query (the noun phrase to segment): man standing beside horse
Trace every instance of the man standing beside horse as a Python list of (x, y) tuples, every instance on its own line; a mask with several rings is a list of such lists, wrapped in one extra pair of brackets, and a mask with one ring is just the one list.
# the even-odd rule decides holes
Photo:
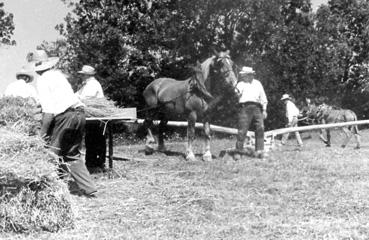
[[(298, 125), (298, 116), (300, 115), (300, 111), (296, 106), (289, 95), (284, 93), (281, 99), (285, 105), (286, 109), (286, 116), (287, 122), (286, 127), (297, 127)], [(304, 147), (302, 142), (301, 137), (298, 131), (296, 131), (295, 134), (296, 139), (299, 146), (300, 148)], [(289, 133), (287, 133), (282, 136), (281, 143), (283, 145), (285, 145), (289, 137)]]
[[(236, 86), (236, 92), (239, 98), (238, 130), (237, 140), (236, 145), (236, 151), (242, 152), (244, 147), (244, 143), (247, 135), (247, 132), (252, 122), (256, 123), (255, 124), (255, 157), (262, 158), (265, 156), (264, 149), (264, 120), (267, 116), (267, 107), (268, 101), (264, 89), (262, 85), (259, 81), (255, 79), (255, 71), (250, 67), (243, 67), (239, 73), (240, 79)], [(237, 160), (241, 157), (238, 153), (233, 156)]]

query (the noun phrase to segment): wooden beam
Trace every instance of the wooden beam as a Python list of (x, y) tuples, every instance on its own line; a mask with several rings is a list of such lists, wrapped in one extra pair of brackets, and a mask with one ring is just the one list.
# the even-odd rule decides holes
[(323, 129), (327, 129), (336, 128), (342, 127), (360, 125), (369, 124), (369, 120), (360, 120), (356, 121), (344, 122), (338, 123), (326, 124), (322, 124), (306, 126), (299, 127), (285, 128), (273, 130), (269, 131), (265, 133), (266, 136), (270, 135), (274, 135), (274, 136), (286, 133), (299, 131), (298, 132), (317, 130)]
[[(212, 125), (211, 123), (210, 127), (211, 131), (224, 133), (233, 135), (237, 135), (238, 130), (234, 128), (224, 127), (216, 125)], [(187, 127), (188, 124), (187, 121), (168, 121), (167, 125), (169, 126), (176, 127)], [(128, 122), (136, 122), (140, 124), (144, 123), (144, 119), (136, 119), (138, 120), (125, 121)], [(203, 128), (203, 124), (201, 123), (196, 123), (195, 126), (197, 128)], [(254, 136), (254, 132), (252, 131), (248, 131), (248, 136)], [(153, 120), (154, 124), (158, 125), (160, 121), (158, 120)]]

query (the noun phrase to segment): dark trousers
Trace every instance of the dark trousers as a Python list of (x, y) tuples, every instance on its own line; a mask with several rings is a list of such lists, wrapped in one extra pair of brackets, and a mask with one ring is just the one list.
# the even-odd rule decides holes
[(63, 159), (61, 162), (61, 169), (67, 170), (80, 188), (88, 194), (96, 191), (96, 188), (85, 165), (80, 153), (85, 129), (85, 112), (81, 109), (69, 109), (66, 111), (56, 116), (55, 116), (51, 131), (50, 149)]
[(260, 150), (264, 150), (264, 119), (261, 107), (258, 103), (248, 103), (244, 104), (240, 104), (239, 108), (238, 121), (238, 132), (236, 146), (236, 150), (243, 150), (245, 140), (251, 123), (255, 123), (255, 149), (256, 151)]
[(104, 125), (99, 123), (88, 123), (86, 126), (86, 134), (85, 138), (86, 152), (86, 166), (89, 168), (94, 168), (98, 167), (101, 168), (105, 168), (106, 156), (106, 139), (104, 133)]

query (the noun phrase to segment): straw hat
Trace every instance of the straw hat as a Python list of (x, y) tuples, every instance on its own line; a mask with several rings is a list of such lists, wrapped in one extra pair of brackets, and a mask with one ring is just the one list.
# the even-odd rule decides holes
[(56, 65), (59, 60), (59, 58), (57, 57), (48, 57), (48, 56), (45, 50), (36, 50), (36, 51), (29, 53), (27, 56), (28, 61), (34, 63), (34, 71), (41, 71), (49, 69)]
[(287, 94), (283, 94), (282, 99), (281, 97), (282, 102), (284, 100), (291, 99), (289, 95)]
[(243, 68), (242, 66), (241, 72), (240, 70), (239, 74), (254, 74), (255, 72), (253, 69), (253, 68), (245, 66)]
[(78, 71), (78, 73), (86, 75), (93, 75), (97, 72), (95, 70), (92, 66), (86, 65), (83, 66), (81, 71)]
[(19, 79), (20, 76), (26, 76), (30, 78), (29, 82), (32, 82), (34, 78), (34, 73), (33, 68), (32, 68), (29, 66), (23, 66), (20, 71), (19, 70), (16, 74), (16, 78)]

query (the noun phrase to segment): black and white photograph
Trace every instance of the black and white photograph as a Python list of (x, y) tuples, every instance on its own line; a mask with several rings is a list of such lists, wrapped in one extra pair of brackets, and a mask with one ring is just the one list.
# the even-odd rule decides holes
[(7, 240), (198, 240), (369, 240), (369, 0), (0, 0), (0, 240)]

